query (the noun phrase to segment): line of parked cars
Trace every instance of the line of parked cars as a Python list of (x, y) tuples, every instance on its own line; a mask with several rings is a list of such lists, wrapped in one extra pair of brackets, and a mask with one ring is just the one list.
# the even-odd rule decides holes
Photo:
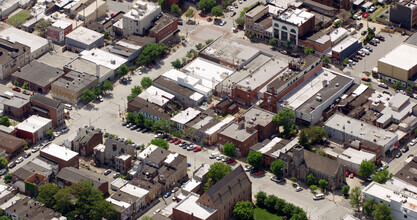
[(128, 128), (133, 131), (134, 130), (136, 130), (138, 132), (146, 133), (150, 131), (150, 129), (143, 126), (140, 126), (133, 123), (124, 122), (123, 121), (122, 126), (126, 126), (124, 127)]

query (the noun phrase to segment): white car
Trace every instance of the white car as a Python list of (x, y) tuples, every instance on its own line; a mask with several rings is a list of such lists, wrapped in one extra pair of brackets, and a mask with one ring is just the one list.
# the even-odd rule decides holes
[(411, 139), (410, 146), (414, 146), (417, 142), (416, 138), (415, 140), (414, 138), (412, 141)]
[(100, 94), (98, 97), (98, 98), (100, 102), (103, 102), (104, 100)]
[(30, 151), (33, 153), (37, 152), (39, 149), (39, 147), (35, 147)]
[(219, 156), (215, 159), (219, 160), (223, 160), (224, 156)]
[(299, 186), (298, 185), (295, 189), (296, 192), (299, 192), (303, 190), (304, 189)]
[(248, 166), (250, 165), (245, 165), (244, 167), (244, 171), (247, 172), (248, 172), (254, 169), (252, 168), (254, 167)]
[(16, 161), (17, 164), (21, 163), (22, 161), (23, 163), (23, 157), (19, 157)]
[(275, 182), (280, 183), (282, 180), (275, 176), (273, 176), (269, 179), (271, 179), (271, 181)]
[(162, 209), (158, 209), (156, 210), (155, 210), (154, 214), (156, 214), (160, 212), (161, 210)]

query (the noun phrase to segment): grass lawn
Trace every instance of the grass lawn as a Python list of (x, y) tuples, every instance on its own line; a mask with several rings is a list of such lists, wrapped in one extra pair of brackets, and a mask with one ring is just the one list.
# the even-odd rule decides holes
[(387, 9), (389, 8), (389, 5), (385, 6), (387, 7), (382, 7), (379, 5), (378, 4), (377, 9), (378, 10), (374, 11), (375, 12), (371, 14), (371, 18), (374, 19), (380, 15)]
[(254, 215), (254, 219), (257, 220), (282, 220), (282, 217), (269, 213), (267, 210), (259, 208), (255, 208)]
[(16, 27), (17, 26), (23, 24), (26, 20), (30, 18), (30, 12), (26, 10), (24, 10), (11, 17), (7, 20), (8, 23)]

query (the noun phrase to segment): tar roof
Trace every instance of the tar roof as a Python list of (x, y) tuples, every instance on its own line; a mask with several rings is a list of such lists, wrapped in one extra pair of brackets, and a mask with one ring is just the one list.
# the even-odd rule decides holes
[(0, 63), (2, 64), (6, 64), (12, 61), (14, 58), (19, 56), (29, 50), (29, 47), (17, 42), (13, 42), (2, 39), (0, 39)]
[(162, 87), (173, 91), (186, 97), (189, 97), (195, 93), (195, 92), (187, 88), (182, 86), (166, 77), (162, 76), (159, 77), (153, 81), (154, 85), (157, 87), (160, 85)]
[(157, 20), (155, 26), (150, 29), (150, 32), (155, 32), (157, 33), (163, 29), (167, 26), (176, 21), (178, 19), (174, 17), (167, 14), (163, 14), (163, 16)]
[(234, 139), (238, 141), (243, 142), (249, 138), (256, 133), (258, 132), (254, 129), (251, 131), (247, 131), (245, 128), (244, 124), (240, 125), (239, 123), (234, 122), (232, 123), (231, 123), (219, 131), (218, 133), (230, 138)]
[(263, 11), (267, 6), (261, 5), (263, 4), (258, 4), (258, 5), (250, 9), (246, 12), (246, 16), (250, 17), (254, 17), (255, 16), (259, 13)]
[(28, 64), (23, 67), (20, 71), (16, 71), (16, 72), (12, 74), (13, 76), (21, 79), (27, 82), (35, 84), (41, 87), (45, 87), (53, 82), (59, 78), (65, 73), (61, 70), (40, 62), (36, 60), (34, 60)]
[(32, 116), (28, 118), (21, 123), (16, 126), (17, 129), (22, 130), (33, 133), (34, 132), (38, 131), (41, 128), (52, 122), (52, 120), (50, 119), (44, 118), (40, 116), (34, 115), (32, 115)]
[(32, 101), (35, 101), (43, 104), (54, 108), (58, 108), (58, 107), (61, 103), (61, 102), (47, 97), (43, 95), (36, 93), (34, 95), (30, 97), (31, 102)]
[(267, 110), (261, 108), (257, 106), (253, 106), (240, 115), (240, 117), (244, 117), (245, 118), (245, 122), (251, 124), (251, 125), (255, 124), (256, 125), (258, 124), (264, 127), (271, 123), (274, 115), (275, 114)]
[(79, 169), (72, 167), (63, 167), (59, 173), (58, 172), (57, 178), (59, 178), (72, 183), (77, 183), (83, 180), (91, 181), (92, 182), (94, 187), (98, 188), (99, 187), (103, 184), (108, 182), (102, 176), (94, 172), (87, 170), (83, 169)]
[(311, 168), (320, 172), (326, 174), (333, 176), (337, 173), (338, 169), (342, 166), (339, 162), (309, 151), (308, 150), (304, 150), (304, 157), (307, 167)]
[(412, 185), (416, 187), (417, 187), (417, 181), (416, 183), (417, 177), (417, 157), (413, 157), (410, 162), (409, 162), (401, 169), (395, 174), (395, 177)]
[(67, 64), (73, 60), (78, 57), (78, 54), (67, 51), (63, 53), (47, 53), (42, 56), (38, 58), (38, 61), (49, 65), (50, 66), (57, 68), (62, 70), (66, 64)]
[(76, 71), (70, 71), (70, 72), (64, 75), (64, 76), (53, 83), (53, 86), (61, 87), (62, 88), (67, 87), (65, 88), (71, 91), (77, 92), (77, 93), (89, 88), (92, 83), (97, 80), (97, 76), (78, 72)]
[(16, 96), (13, 97), (5, 102), (3, 102), (3, 104), (9, 106), (20, 109), (21, 108), (29, 103), (29, 100)]
[(105, 35), (97, 32), (81, 26), (74, 30), (65, 37), (68, 38), (69, 38), (83, 43), (87, 45), (89, 45), (93, 43), (103, 37)]
[(198, 110), (190, 107), (183, 111), (182, 111), (170, 119), (173, 121), (180, 124), (184, 124), (183, 125), (187, 123), (196, 117), (202, 112)]
[(24, 145), (24, 140), (8, 134), (1, 132), (0, 133), (0, 147), (4, 149), (9, 153), (13, 152)]

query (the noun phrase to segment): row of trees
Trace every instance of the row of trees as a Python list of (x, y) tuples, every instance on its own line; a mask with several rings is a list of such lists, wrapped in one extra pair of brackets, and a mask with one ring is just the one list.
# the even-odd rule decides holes
[(279, 198), (274, 195), (267, 195), (265, 192), (261, 191), (255, 195), (256, 201), (256, 205), (260, 208), (265, 208), (271, 213), (278, 214), (276, 215), (282, 216), (286, 216), (288, 220), (289, 219), (293, 220), (297, 219), (298, 220), (307, 220), (307, 216), (305, 211), (301, 208), (291, 203), (287, 203), (284, 199)]
[(137, 66), (143, 66), (148, 65), (153, 62), (154, 62), (159, 58), (164, 55), (165, 55), (169, 48), (165, 45), (160, 43), (149, 43), (151, 44), (147, 44), (139, 56), (136, 63)]
[(180, 59), (177, 59), (172, 62), (171, 61), (171, 65), (176, 69), (179, 69), (186, 65), (186, 64), (190, 61), (186, 59), (193, 59), (198, 56), (198, 52), (197, 51), (192, 49), (191, 51), (187, 52), (186, 57), (182, 58), (182, 63)]
[(163, 148), (167, 150), (169, 149), (169, 145), (167, 141), (166, 140), (157, 138), (157, 139), (150, 140), (152, 141), (149, 143), (159, 147)]
[(141, 94), (143, 90), (145, 90), (154, 84), (151, 78), (147, 77), (143, 77), (141, 81), (141, 86), (135, 86), (131, 89), (131, 93), (128, 97), (127, 95), (127, 100), (130, 101), (140, 94)]
[(358, 174), (363, 177), (366, 178), (371, 177), (372, 180), (378, 183), (383, 184), (393, 177), (393, 174), (391, 173), (385, 168), (382, 169), (377, 171), (377, 168), (373, 161), (363, 160), (360, 165), (359, 168)]
[(91, 89), (85, 89), (82, 93), (80, 99), (85, 103), (87, 103), (95, 99), (101, 94), (108, 91), (112, 91), (113, 89), (113, 85), (109, 80), (105, 80), (107, 81), (104, 81), (103, 85), (100, 86), (96, 85)]
[(77, 218), (99, 220), (103, 218), (110, 219), (118, 219), (119, 217), (112, 204), (108, 202), (103, 198), (103, 194), (88, 181), (82, 181), (67, 187), (60, 189), (56, 185), (49, 183), (40, 186), (38, 193), (37, 200), (45, 204), (45, 206), (61, 213), (71, 219)]

